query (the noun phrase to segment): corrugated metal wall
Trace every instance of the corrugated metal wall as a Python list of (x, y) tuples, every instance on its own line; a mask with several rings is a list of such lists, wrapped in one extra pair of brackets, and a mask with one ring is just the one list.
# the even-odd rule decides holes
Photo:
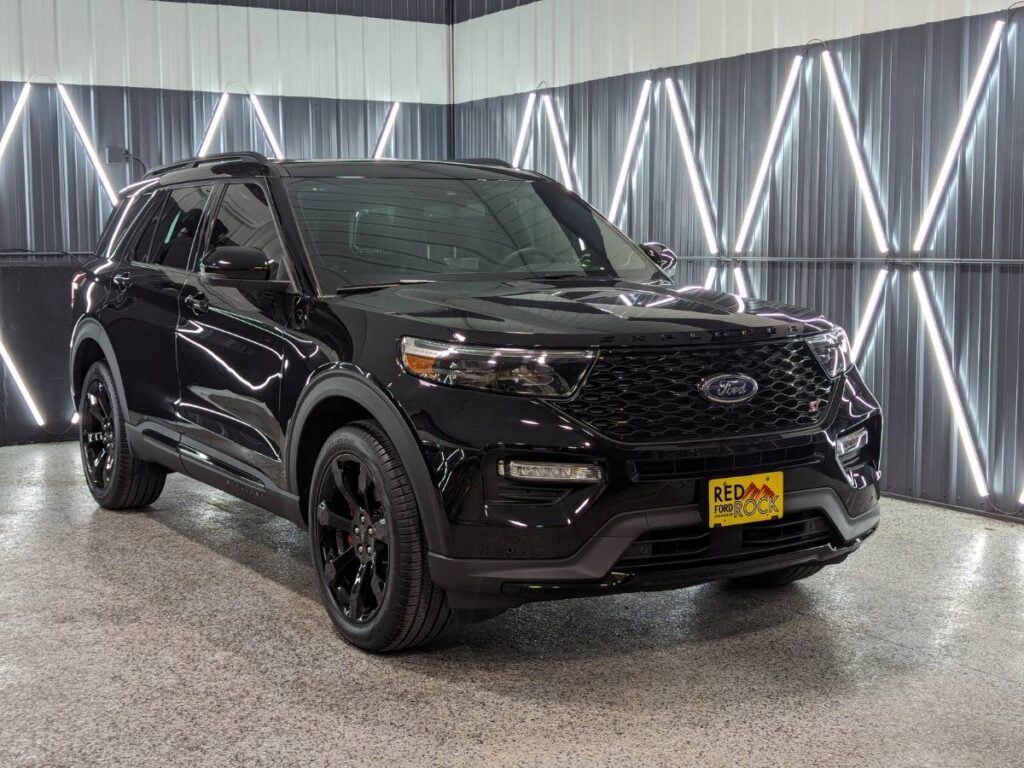
[[(1021, 355), (1021, 268), (1024, 264), (1024, 103), (1020, 15), (1007, 32), (926, 254), (912, 255), (910, 245), (995, 18), (982, 16), (862, 36), (830, 44), (846, 83), (863, 151), (880, 196), (883, 219), (895, 251), (889, 257), (896, 274), (889, 283), (877, 330), (862, 367), (887, 411), (886, 487), (888, 491), (959, 506), (1016, 513), (1024, 479), (1024, 409), (1017, 403), (1024, 371)], [(858, 326), (876, 272), (881, 265), (820, 61), (820, 47), (808, 50), (792, 121), (772, 170), (760, 223), (749, 246), (747, 266), (756, 295), (817, 307), (852, 331)], [(686, 99), (722, 242), (731, 252), (795, 50), (780, 50), (567, 86), (550, 91), (562, 113), (579, 189), (598, 207), (607, 211), (643, 79), (675, 75)], [(686, 283), (702, 282), (711, 262), (664, 91), (657, 88), (625, 207), (624, 226), (635, 238), (665, 241), (686, 258), (680, 277)], [(914, 297), (909, 266), (900, 265), (913, 257), (969, 262), (921, 265), (934, 294), (954, 369), (964, 390), (993, 495), (987, 504), (976, 491)], [(527, 96), (515, 95), (458, 105), (456, 115), (458, 154), (510, 158)], [(559, 176), (552, 140), (542, 112), (537, 110), (525, 165)]]

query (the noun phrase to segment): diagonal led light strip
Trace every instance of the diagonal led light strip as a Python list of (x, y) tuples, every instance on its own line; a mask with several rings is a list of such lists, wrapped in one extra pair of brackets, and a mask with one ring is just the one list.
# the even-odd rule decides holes
[(116, 206), (119, 201), (118, 195), (106, 172), (103, 167), (94, 145), (90, 139), (69, 95), (63, 85), (58, 83), (56, 87), (67, 112), (86, 151), (100, 179), (102, 185), (112, 205)]
[(768, 177), (775, 154), (784, 129), (788, 122), (787, 118), (791, 114), (790, 107), (795, 93), (803, 63), (803, 56), (798, 55), (794, 59), (771, 129), (768, 140), (742, 221), (734, 250), (735, 253), (742, 253), (746, 246), (748, 236), (751, 232), (755, 214), (764, 208), (760, 205), (762, 192)]
[(733, 269), (733, 276), (737, 286), (739, 296), (745, 299), (750, 297), (750, 293), (742, 265), (736, 265)]
[(879, 207), (865, 163), (862, 150), (858, 142), (853, 125), (845, 89), (841, 83), (830, 51), (824, 50), (821, 55), (822, 60), (834, 103), (837, 109), (843, 134), (874, 235), (879, 252), (883, 254), (888, 253), (890, 249), (883, 225)]
[(995, 24), (963, 107), (951, 141), (933, 188), (916, 236), (913, 245), (913, 252), (919, 252), (923, 250), (940, 205), (948, 188), (948, 183), (968, 129), (972, 122), (994, 59), (998, 51), (1003, 31), (1006, 25), (1005, 21), (999, 20)]
[(524, 154), (530, 132), (536, 101), (536, 93), (532, 92), (528, 95), (526, 107), (522, 118), (512, 161), (514, 167), (519, 168)]
[(546, 113), (550, 131), (555, 148), (557, 158), (565, 187), (574, 192), (574, 187), (568, 157), (567, 146), (563, 142), (563, 134), (552, 98), (549, 94), (544, 94), (541, 99)]
[(625, 189), (644, 118), (647, 112), (652, 81), (648, 79), (644, 81), (639, 99), (637, 103), (625, 151), (619, 171), (608, 217), (612, 223), (617, 224), (621, 205)]
[(930, 296), (920, 271), (915, 269), (912, 274), (913, 282), (932, 348), (954, 417), (955, 422), (978, 493), (983, 498), (989, 496), (989, 491), (978, 451), (953, 371), (945, 349), (945, 343), (939, 328)]
[(1023, 488), (1021, 494), (1018, 499), (1018, 503), (1019, 505), (1024, 506), (1024, 490)]
[(15, 104), (13, 111), (3, 132), (0, 136), (0, 161), (2, 159), (13, 134), (27, 103), (31, 90), (32, 85), (26, 81)]
[(224, 91), (221, 95), (207, 128), (197, 153), (197, 157), (202, 158), (208, 155), (216, 134), (224, 115), (230, 99), (230, 94)]
[(851, 354), (854, 364), (858, 361), (875, 323), (876, 317), (885, 286), (890, 273), (887, 268), (883, 268), (878, 271), (853, 343)]
[(35, 421), (39, 427), (45, 427), (45, 421), (24, 381), (21, 376), (19, 371), (2, 340), (0, 340), (0, 356), (5, 364)]
[(707, 197), (706, 188), (699, 169), (688, 129), (684, 118), (676, 83), (670, 76), (665, 81), (671, 110), (698, 209), (709, 251), (713, 255), (719, 254), (719, 244)]
[(396, 101), (390, 107), (383, 126), (377, 141), (373, 154), (373, 159), (381, 159), (383, 158), (394, 129), (401, 103)]
[(718, 266), (711, 266), (709, 269), (704, 282), (704, 287), (706, 290), (710, 290), (716, 286), (718, 279)]
[(250, 94), (249, 99), (267, 140), (274, 154), (275, 158), (280, 160), (284, 159), (284, 154), (267, 116), (262, 107), (261, 103), (255, 94)]

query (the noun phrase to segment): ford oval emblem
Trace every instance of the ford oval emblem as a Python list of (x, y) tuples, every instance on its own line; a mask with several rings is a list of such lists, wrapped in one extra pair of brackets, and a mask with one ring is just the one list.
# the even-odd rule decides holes
[(712, 402), (722, 404), (738, 404), (747, 402), (753, 398), (758, 391), (758, 383), (751, 377), (741, 374), (721, 374), (702, 380), (699, 386), (699, 391), (704, 398)]

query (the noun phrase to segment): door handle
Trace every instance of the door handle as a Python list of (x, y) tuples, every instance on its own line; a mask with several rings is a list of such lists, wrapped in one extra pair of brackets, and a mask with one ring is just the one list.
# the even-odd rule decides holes
[(204, 293), (191, 294), (185, 297), (184, 302), (194, 314), (199, 315), (206, 313), (209, 309), (209, 302)]
[(113, 284), (118, 288), (122, 290), (126, 290), (130, 286), (132, 281), (131, 274), (126, 271), (114, 273), (111, 279)]

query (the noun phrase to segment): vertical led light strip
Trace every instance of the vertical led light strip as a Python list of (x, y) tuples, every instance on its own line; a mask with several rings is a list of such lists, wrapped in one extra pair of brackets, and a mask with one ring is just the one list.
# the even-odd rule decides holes
[(5, 364), (35, 421), (39, 427), (45, 427), (45, 421), (24, 381), (21, 376), (19, 371), (2, 340), (0, 340), (0, 356)]
[(1000, 19), (994, 26), (960, 115), (952, 138), (932, 191), (913, 244), (913, 252), (919, 252), (923, 250), (948, 184), (965, 137), (975, 115), (977, 105), (980, 99), (999, 46), (1006, 23)]
[(526, 107), (520, 125), (512, 161), (514, 167), (519, 168), (526, 148), (534, 113), (536, 101), (536, 93), (532, 92), (528, 95)]
[(876, 316), (887, 280), (890, 274), (888, 268), (881, 268), (877, 274), (864, 311), (862, 318), (855, 336), (851, 352), (853, 361), (857, 363), (873, 327)]
[(23, 87), (15, 104), (13, 111), (3, 132), (0, 136), (0, 162), (3, 157), (27, 103), (31, 90), (31, 84), (26, 82)]
[(390, 107), (373, 153), (373, 159), (383, 159), (386, 150), (394, 129), (401, 103), (396, 101)]
[(230, 95), (226, 92), (223, 92), (218, 102), (213, 115), (207, 128), (197, 153), (197, 157), (202, 158), (208, 155), (216, 134), (224, 115), (230, 99)]
[(670, 77), (665, 80), (671, 110), (698, 209), (709, 251), (713, 255), (719, 254), (719, 244), (707, 197), (706, 188), (699, 169), (690, 136), (683, 113), (676, 82)]
[(718, 266), (713, 266), (709, 268), (704, 284), (705, 290), (710, 290), (716, 286), (718, 278)]
[(842, 130), (871, 226), (879, 252), (883, 254), (888, 253), (890, 249), (872, 184), (865, 163), (862, 150), (858, 142), (853, 125), (845, 89), (841, 83), (831, 53), (825, 49), (821, 55), (827, 79), (838, 114)]
[(744, 299), (749, 298), (750, 294), (742, 265), (736, 265), (733, 269), (733, 276), (737, 286), (739, 296)]
[(548, 94), (544, 94), (541, 99), (546, 113), (550, 131), (555, 148), (557, 158), (564, 184), (570, 191), (574, 190), (572, 175), (568, 157), (567, 143), (563, 143), (563, 134), (560, 122), (556, 113), (553, 98)]
[(619, 171), (609, 212), (608, 218), (613, 224), (618, 224), (618, 217), (625, 190), (644, 117), (646, 115), (652, 83), (650, 79), (644, 81), (639, 99), (637, 103), (625, 151)]
[(794, 95), (798, 84), (804, 58), (798, 55), (794, 59), (771, 129), (767, 145), (758, 170), (737, 238), (734, 253), (742, 253), (747, 244), (747, 239), (751, 232), (755, 214), (762, 209), (761, 202), (762, 191), (767, 180), (783, 130), (786, 125)]
[(945, 343), (936, 318), (930, 295), (919, 270), (913, 270), (912, 277), (919, 304), (925, 323), (934, 356), (939, 367), (941, 376), (954, 417), (955, 423), (968, 460), (969, 466), (979, 495), (984, 498), (990, 495), (982, 465), (955, 377), (945, 349)]
[(251, 93), (249, 98), (254, 111), (276, 159), (284, 159), (284, 154), (276, 136), (257, 96)]
[(120, 199), (115, 189), (103, 167), (94, 145), (90, 139), (69, 95), (63, 85), (58, 83), (56, 87), (82, 144), (100, 179), (102, 185), (112, 205), (116, 206)]

